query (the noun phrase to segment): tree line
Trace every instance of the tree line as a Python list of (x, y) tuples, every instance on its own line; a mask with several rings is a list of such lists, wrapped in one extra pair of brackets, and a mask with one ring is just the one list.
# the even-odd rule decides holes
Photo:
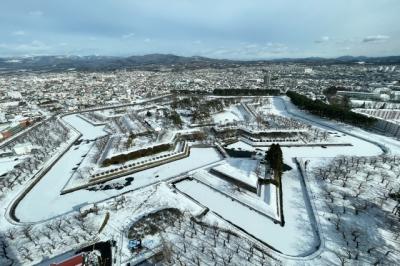
[(219, 96), (274, 96), (279, 95), (281, 94), (279, 89), (214, 89), (212, 94)]
[(169, 115), (170, 120), (171, 119), (173, 124), (179, 128), (182, 128), (183, 122), (179, 114), (174, 110), (172, 110)]
[(371, 127), (377, 120), (374, 118), (370, 117), (357, 113), (351, 111), (339, 106), (327, 104), (319, 100), (313, 100), (305, 96), (298, 93), (292, 91), (288, 91), (287, 95), (291, 100), (293, 104), (314, 114), (325, 117), (337, 120), (358, 126)]
[(102, 164), (104, 166), (108, 166), (114, 164), (120, 164), (130, 160), (133, 160), (139, 158), (156, 154), (165, 151), (169, 150), (172, 146), (169, 144), (162, 144), (160, 145), (159, 145), (131, 152), (126, 154), (121, 154), (104, 160)]
[[(220, 96), (273, 96), (280, 95), (281, 93), (279, 89), (214, 89), (211, 94), (213, 95)], [(208, 91), (204, 90), (183, 90), (185, 89), (179, 90), (174, 89), (169, 91), (174, 94), (185, 95), (189, 95), (193, 94), (198, 95), (208, 95), (209, 93)]]

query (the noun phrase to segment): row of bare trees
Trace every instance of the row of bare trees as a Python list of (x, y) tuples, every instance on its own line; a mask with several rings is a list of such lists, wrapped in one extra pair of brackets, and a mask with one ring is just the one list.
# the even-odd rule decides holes
[[(95, 238), (97, 231), (87, 213), (82, 212), (78, 212), (62, 218), (57, 218), (44, 223), (33, 225), (28, 224), (21, 227), (11, 227), (4, 232), (0, 238), (0, 250), (3, 250), (5, 254), (13, 254), (15, 260), (22, 264), (27, 263), (31, 263), (35, 261), (39, 261), (43, 258), (50, 257), (58, 252), (62, 253), (64, 249), (69, 249), (74, 246), (80, 246), (91, 241)], [(99, 212), (91, 209), (90, 213), (97, 216)]]
[[(160, 232), (167, 232), (161, 234), (161, 242), (164, 261), (167, 265), (262, 265), (266, 265), (270, 264), (279, 265), (280, 261), (271, 255), (270, 251), (248, 240), (229, 230), (223, 229), (216, 224), (211, 225), (191, 218), (187, 214), (173, 222), (173, 226), (168, 227), (164, 224), (159, 223), (154, 225), (160, 227)], [(174, 241), (169, 240), (174, 238)]]
[(379, 156), (375, 157), (339, 157), (326, 166), (315, 169), (313, 173), (320, 185), (321, 189), (319, 195), (325, 213), (321, 216), (332, 225), (329, 232), (330, 244), (335, 255), (342, 265), (351, 263), (379, 265), (384, 264), (395, 264), (399, 257), (400, 223), (399, 217), (395, 215), (396, 202), (390, 198), (389, 194), (396, 191), (400, 191), (400, 161), (398, 156)]
[(93, 112), (85, 112), (80, 115), (82, 115), (86, 117), (90, 120), (95, 121), (93, 122), (98, 122), (102, 123), (106, 121), (106, 117), (99, 113), (100, 112), (95, 111)]
[(7, 172), (5, 176), (0, 179), (0, 192), (4, 192), (7, 190), (12, 190), (16, 185), (20, 185), (28, 179), (50, 158), (51, 158), (61, 145), (66, 142), (69, 137), (70, 130), (59, 120), (55, 118), (53, 118), (46, 121), (25, 133), (24, 138), (19, 138), (2, 148), (3, 151), (10, 151), (14, 152), (13, 149), (17, 144), (33, 145), (32, 149), (29, 154), (23, 156), (13, 168), (11, 171)]

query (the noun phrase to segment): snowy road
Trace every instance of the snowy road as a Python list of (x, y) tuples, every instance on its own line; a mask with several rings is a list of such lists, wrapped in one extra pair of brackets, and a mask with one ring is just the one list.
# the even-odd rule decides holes
[[(328, 120), (319, 117), (305, 112), (299, 109), (293, 104), (290, 101), (287, 97), (273, 97), (272, 102), (275, 113), (281, 115), (295, 118), (296, 119), (302, 120), (317, 127), (330, 131), (338, 131), (347, 135), (348, 141), (359, 146), (366, 146), (360, 152), (359, 156), (372, 156), (368, 154), (368, 149), (374, 146), (379, 147), (381, 152), (400, 152), (400, 143), (395, 139), (377, 134), (346, 124)], [(365, 144), (369, 143), (369, 145)]]

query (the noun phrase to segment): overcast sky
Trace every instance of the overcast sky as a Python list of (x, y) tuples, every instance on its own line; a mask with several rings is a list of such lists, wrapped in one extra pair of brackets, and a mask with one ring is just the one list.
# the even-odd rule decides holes
[(0, 11), (0, 56), (49, 55), (139, 55), (151, 53), (169, 53), (188, 56), (197, 55), (218, 58), (243, 59), (259, 59), (314, 56), (333, 57), (345, 55), (358, 55), (377, 56), (400, 55), (400, 0), (139, 0), (1, 0)]

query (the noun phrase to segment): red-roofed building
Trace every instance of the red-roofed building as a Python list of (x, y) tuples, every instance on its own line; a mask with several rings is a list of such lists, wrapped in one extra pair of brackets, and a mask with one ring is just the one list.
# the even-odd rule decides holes
[(58, 263), (53, 263), (49, 266), (85, 266), (83, 253), (75, 256)]

